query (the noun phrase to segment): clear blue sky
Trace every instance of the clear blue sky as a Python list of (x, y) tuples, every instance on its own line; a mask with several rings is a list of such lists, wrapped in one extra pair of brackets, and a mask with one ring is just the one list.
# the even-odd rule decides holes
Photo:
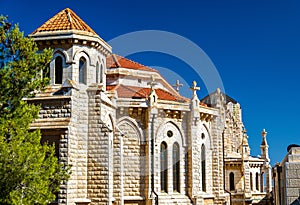
[[(300, 0), (280, 1), (276, 0), (268, 1), (239, 0), (179, 1), (164, 1), (160, 0), (144, 1), (101, 1), (97, 0), (75, 1), (68, 0), (60, 1), (47, 0), (43, 1), (0, 0), (0, 13), (9, 16), (10, 20), (19, 24), (26, 35), (30, 33), (55, 14), (68, 6), (74, 11), (100, 35), (104, 40), (108, 41), (118, 36), (129, 32), (152, 29), (172, 32), (187, 38), (201, 47), (212, 60), (222, 79), (227, 94), (237, 100), (242, 105), (244, 122), (248, 132), (252, 155), (260, 154), (261, 130), (266, 127), (268, 134), (267, 139), (270, 146), (270, 153), (272, 164), (282, 159), (286, 153), (286, 147), (292, 143), (300, 144), (300, 104), (300, 48)], [(148, 52), (131, 56), (132, 59), (146, 65), (157, 65), (163, 67), (171, 67), (175, 72), (180, 73), (188, 66), (172, 56)], [(207, 94), (204, 89), (197, 94), (202, 98)], [(192, 82), (194, 76), (184, 71), (187, 76)]]

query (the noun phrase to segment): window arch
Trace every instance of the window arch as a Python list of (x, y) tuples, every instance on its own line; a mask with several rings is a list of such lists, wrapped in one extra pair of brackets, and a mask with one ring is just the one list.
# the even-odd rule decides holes
[(87, 66), (86, 59), (83, 57), (81, 57), (79, 61), (79, 83), (87, 84), (86, 83), (86, 78), (87, 70)]
[(234, 174), (232, 171), (229, 175), (230, 187), (230, 191), (234, 191), (235, 189), (234, 178)]
[(62, 84), (63, 70), (63, 60), (61, 56), (57, 56), (55, 59), (55, 71), (54, 69), (55, 76), (54, 83), (57, 84)]
[(101, 76), (99, 76), (100, 71), (99, 70), (99, 62), (97, 62), (96, 65), (96, 83), (99, 83), (99, 77), (101, 80)]
[(181, 192), (180, 191), (180, 153), (179, 146), (176, 142), (175, 144), (174, 142), (173, 147), (172, 155), (173, 159), (173, 191)]
[(205, 146), (206, 145), (202, 144), (201, 149), (201, 165), (202, 181), (202, 191), (204, 191), (205, 193), (206, 189), (206, 161), (205, 150)]
[(161, 189), (162, 192), (167, 192), (167, 171), (168, 173), (167, 164), (168, 164), (167, 157), (167, 144), (164, 142), (162, 142), (160, 148), (160, 161), (161, 169), (160, 173)]

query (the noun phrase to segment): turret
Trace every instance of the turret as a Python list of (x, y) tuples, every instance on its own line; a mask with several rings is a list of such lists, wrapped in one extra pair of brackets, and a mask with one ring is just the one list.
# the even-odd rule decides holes
[(46, 73), (47, 77), (50, 77), (50, 86), (60, 87), (67, 81), (71, 80), (79, 89), (86, 89), (89, 85), (94, 85), (101, 87), (101, 91), (106, 89), (106, 57), (111, 54), (111, 46), (107, 43), (69, 8), (66, 8), (58, 13), (29, 35), (38, 45), (41, 50), (45, 48), (53, 48), (53, 58), (50, 64), (50, 72)]
[(267, 134), (266, 130), (264, 128), (261, 134), (262, 136), (262, 142), (260, 146), (261, 150), (261, 158), (266, 160), (268, 162), (270, 161), (268, 151), (268, 147), (270, 146), (268, 146), (266, 138)]

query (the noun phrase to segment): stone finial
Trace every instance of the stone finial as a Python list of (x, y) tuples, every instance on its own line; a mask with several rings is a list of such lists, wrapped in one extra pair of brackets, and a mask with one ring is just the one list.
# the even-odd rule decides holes
[(218, 87), (216, 91), (219, 95), (221, 92), (220, 87), (219, 89)]
[(151, 77), (151, 81), (147, 83), (148, 86), (149, 84), (151, 88), (151, 92), (153, 90), (155, 85), (157, 85), (157, 82), (156, 84), (155, 79), (153, 75)]
[(248, 145), (248, 141), (247, 130), (245, 129), (243, 129), (243, 141), (242, 139), (243, 146), (247, 146)]
[(263, 129), (261, 133), (261, 134), (264, 139), (267, 135), (267, 133), (265, 129)]
[(193, 91), (193, 97), (197, 96), (196, 91), (201, 89), (199, 88), (201, 87), (197, 87), (197, 83), (198, 82), (194, 81), (193, 80), (192, 87), (189, 88)]
[(267, 133), (265, 129), (263, 129), (261, 133), (262, 137), (262, 141), (261, 146), (267, 146), (267, 140), (266, 139)]
[(178, 93), (181, 86), (182, 88), (183, 84), (180, 83), (179, 80), (176, 80), (176, 83), (172, 86), (176, 88), (175, 89)]

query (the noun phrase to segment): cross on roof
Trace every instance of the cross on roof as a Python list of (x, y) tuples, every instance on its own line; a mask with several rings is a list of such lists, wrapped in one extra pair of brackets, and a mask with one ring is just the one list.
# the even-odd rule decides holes
[(152, 91), (154, 87), (154, 86), (158, 84), (155, 82), (155, 79), (153, 75), (151, 77), (151, 81), (146, 84), (149, 85), (150, 85), (151, 89)]
[(197, 96), (196, 95), (196, 91), (201, 89), (199, 88), (201, 87), (197, 87), (197, 85), (196, 81), (193, 81), (193, 83), (192, 87), (189, 88), (193, 91), (193, 97)]
[(182, 88), (183, 84), (180, 83), (179, 80), (176, 80), (176, 84), (175, 84), (172, 86), (176, 88), (175, 89), (178, 93), (181, 86)]

